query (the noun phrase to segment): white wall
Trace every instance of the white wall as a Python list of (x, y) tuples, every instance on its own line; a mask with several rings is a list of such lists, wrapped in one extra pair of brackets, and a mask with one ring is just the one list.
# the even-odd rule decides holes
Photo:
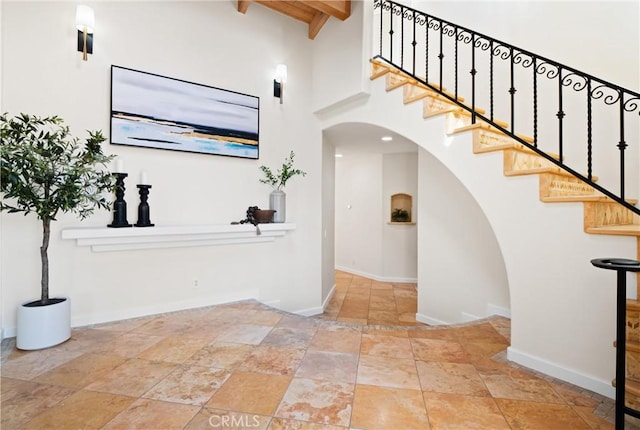
[(469, 192), (442, 163), (425, 150), (420, 150), (419, 155), (419, 179), (420, 187), (418, 211), (419, 233), (419, 311), (425, 323), (436, 324), (462, 322), (487, 316), (499, 310), (498, 315), (510, 316), (509, 284), (500, 248), (490, 224), (481, 208)]
[(351, 1), (351, 15), (344, 23), (332, 18), (328, 20), (313, 42), (312, 67), (312, 103), (314, 112), (321, 112), (328, 107), (341, 102), (356, 100), (368, 94), (369, 83), (368, 79), (371, 38), (364, 36), (369, 34), (370, 21), (369, 16), (372, 12), (372, 2), (366, 1)]
[(387, 154), (346, 151), (343, 157), (336, 159), (335, 199), (336, 237), (336, 268), (382, 281), (397, 282), (415, 282), (417, 278), (417, 233), (415, 225), (389, 225), (390, 215), (390, 196), (400, 192), (413, 195), (414, 201), (413, 213), (416, 213), (418, 192), (417, 153), (395, 153)]
[(330, 140), (323, 136), (322, 187), (322, 290), (322, 300), (323, 306), (328, 302), (335, 286), (335, 147)]
[(335, 196), (335, 224), (336, 247), (335, 256), (337, 268), (376, 278), (381, 277), (382, 259), (382, 224), (386, 222), (382, 211), (383, 159), (382, 154), (364, 153), (358, 153), (352, 156), (347, 155), (336, 159)]
[[(236, 2), (92, 2), (96, 17), (94, 52), (85, 63), (76, 49), (75, 2), (20, 2), (2, 1), (2, 110), (14, 114), (25, 112), (42, 115), (56, 114), (64, 118), (74, 134), (84, 137), (85, 129), (100, 129), (109, 134), (110, 65), (118, 65), (254, 95), (260, 97), (260, 160), (254, 160), (128, 147), (104, 144), (104, 151), (122, 157), (133, 180), (145, 169), (153, 186), (150, 196), (151, 220), (157, 224), (224, 224), (243, 218), (248, 205), (268, 206), (269, 187), (259, 183), (259, 165), (279, 166), (291, 149), (296, 152), (296, 164), (309, 175), (293, 179), (287, 186), (287, 219), (297, 224), (297, 229), (275, 243), (106, 253), (97, 254), (60, 239), (61, 228), (80, 224), (73, 216), (61, 216), (53, 226), (51, 248), (51, 294), (72, 296), (72, 323), (90, 323), (252, 296), (294, 312), (321, 306), (321, 200), (321, 131), (311, 113), (311, 44), (306, 35), (307, 26), (254, 4), (244, 16), (236, 11)], [(9, 336), (14, 329), (16, 305), (39, 296), (39, 257), (40, 228), (35, 218), (1, 214), (2, 299), (2, 326)], [(283, 106), (271, 95), (274, 66), (282, 61), (288, 65), (289, 77)], [(132, 180), (128, 180), (129, 221), (135, 222), (137, 201)], [(112, 220), (109, 212), (101, 211), (83, 223), (88, 226), (104, 226)], [(192, 288), (194, 278), (199, 278), (199, 289)]]
[(391, 209), (390, 200), (392, 195), (399, 193), (412, 195), (412, 221), (416, 221), (418, 202), (418, 160), (417, 153), (413, 153), (399, 153), (383, 154), (382, 210), (384, 222), (382, 226), (382, 264), (381, 273), (383, 278), (400, 280), (404, 279), (408, 282), (414, 282), (417, 278), (417, 225), (389, 225)]

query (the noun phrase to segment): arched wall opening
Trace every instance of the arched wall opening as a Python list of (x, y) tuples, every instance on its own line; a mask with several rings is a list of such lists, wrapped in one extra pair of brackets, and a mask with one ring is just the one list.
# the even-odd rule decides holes
[[(329, 268), (331, 261), (323, 261), (323, 274), (335, 268), (390, 282), (418, 282), (418, 320), (430, 324), (458, 323), (497, 314), (510, 316), (509, 289), (505, 265), (496, 237), (485, 215), (471, 194), (447, 168), (425, 149), (393, 130), (362, 122), (344, 122), (327, 127), (323, 133), (324, 171), (334, 172), (331, 180), (325, 172), (324, 188), (333, 186), (334, 193), (324, 193), (323, 207), (332, 207), (334, 212), (323, 210), (323, 217), (334, 217), (334, 268)], [(413, 195), (413, 223), (406, 225), (388, 223), (389, 197), (398, 191)], [(392, 141), (381, 141), (382, 136), (392, 136)]]

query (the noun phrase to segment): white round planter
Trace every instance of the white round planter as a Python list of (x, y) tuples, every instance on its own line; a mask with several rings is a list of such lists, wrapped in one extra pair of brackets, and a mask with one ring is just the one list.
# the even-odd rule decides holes
[(62, 343), (71, 337), (70, 310), (70, 298), (60, 298), (63, 300), (58, 303), (42, 306), (25, 306), (31, 302), (25, 303), (19, 306), (17, 317), (17, 325), (16, 348), (24, 350), (35, 350), (50, 347)]

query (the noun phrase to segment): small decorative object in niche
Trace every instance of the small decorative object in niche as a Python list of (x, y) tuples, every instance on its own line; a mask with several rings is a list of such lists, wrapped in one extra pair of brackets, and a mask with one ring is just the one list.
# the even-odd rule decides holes
[(394, 222), (410, 222), (410, 218), (409, 213), (406, 209), (395, 208), (392, 213), (391, 216), (391, 221)]
[(408, 194), (402, 193), (398, 193), (391, 196), (390, 201), (390, 222), (395, 223), (412, 223), (412, 196)]
[(293, 166), (295, 154), (292, 150), (288, 157), (275, 174), (272, 171), (269, 167), (263, 165), (259, 167), (266, 177), (260, 180), (261, 183), (267, 184), (272, 186), (273, 190), (270, 196), (270, 209), (275, 210), (273, 222), (277, 223), (281, 223), (285, 222), (286, 216), (286, 195), (282, 189), (286, 184), (288, 180), (297, 175), (305, 176), (307, 173), (299, 169), (294, 169)]
[(259, 151), (259, 101), (258, 97), (121, 67), (111, 66), (111, 143), (115, 144), (258, 159)]

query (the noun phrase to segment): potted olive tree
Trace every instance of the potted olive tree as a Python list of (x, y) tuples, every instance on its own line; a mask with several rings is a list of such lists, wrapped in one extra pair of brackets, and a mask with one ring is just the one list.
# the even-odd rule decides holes
[(275, 211), (273, 218), (273, 222), (277, 223), (281, 223), (285, 222), (286, 216), (286, 195), (283, 189), (289, 179), (297, 175), (305, 176), (306, 172), (293, 167), (295, 153), (292, 150), (289, 155), (285, 160), (281, 168), (277, 169), (275, 175), (269, 167), (263, 165), (259, 167), (265, 177), (259, 182), (272, 186), (273, 189), (270, 195), (270, 209)]
[(104, 192), (113, 190), (114, 183), (111, 174), (105, 170), (113, 157), (102, 154), (101, 144), (105, 139), (100, 131), (88, 131), (89, 137), (82, 143), (70, 134), (62, 119), (56, 116), (42, 117), (25, 114), (9, 117), (6, 112), (0, 116), (0, 190), (2, 195), (0, 210), (12, 213), (35, 214), (42, 225), (42, 244), (40, 248), (41, 266), (41, 299), (22, 304), (18, 309), (16, 346), (21, 349), (41, 349), (61, 343), (70, 337), (70, 298), (50, 298), (49, 293), (49, 270), (48, 251), (52, 221), (61, 213), (74, 213), (82, 219), (88, 216), (97, 208), (110, 208)]

